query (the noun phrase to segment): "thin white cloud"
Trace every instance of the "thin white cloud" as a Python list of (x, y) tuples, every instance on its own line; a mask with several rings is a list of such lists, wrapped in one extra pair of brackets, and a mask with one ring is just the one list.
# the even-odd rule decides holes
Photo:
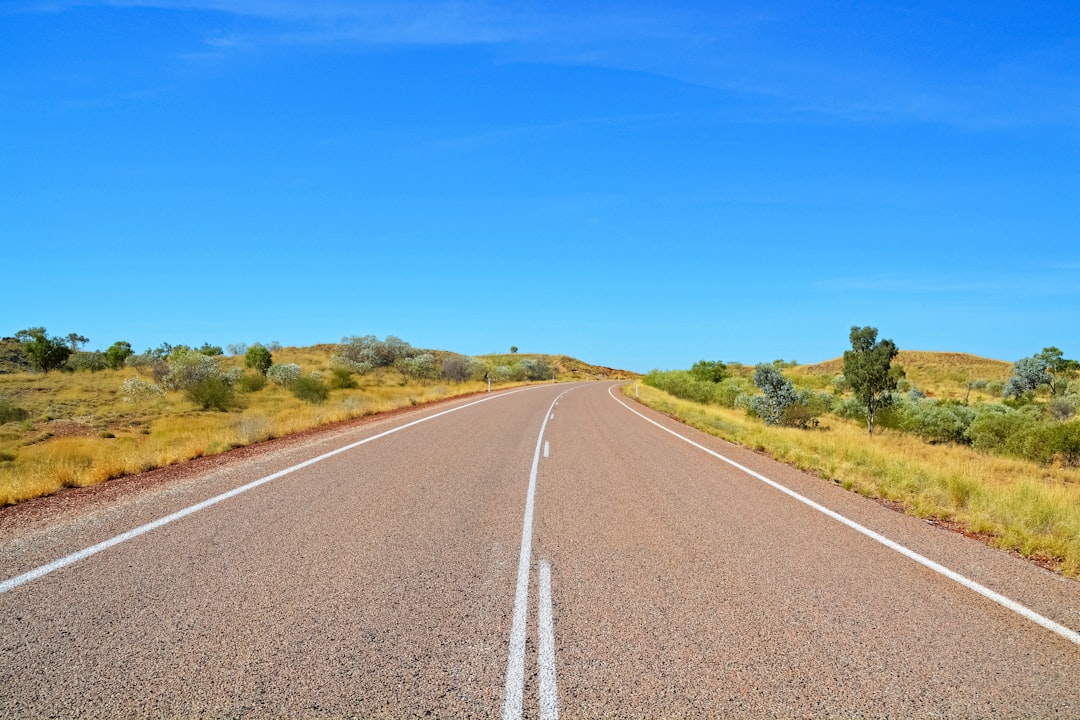
[[(1080, 123), (1080, 83), (1073, 63), (1080, 41), (1062, 32), (1000, 50), (983, 46), (991, 36), (959, 11), (894, 9), (870, 16), (856, 10), (795, 3), (782, 12), (675, 3), (649, 8), (622, 4), (479, 0), (367, 0), (361, 3), (342, 0), (24, 0), (13, 5), (21, 10), (52, 12), (78, 7), (146, 8), (217, 13), (232, 19), (227, 29), (208, 30), (204, 41), (211, 54), (272, 45), (363, 47), (484, 45), (497, 48), (497, 60), (602, 67), (654, 74), (707, 87), (747, 100), (745, 111), (752, 121), (783, 121), (814, 116), (849, 123), (929, 123), (982, 132), (1029, 125), (1076, 126)], [(956, 42), (938, 26), (942, 23), (957, 27), (976, 26)], [(879, 51), (861, 34), (864, 30), (887, 42)], [(1000, 21), (1022, 10), (998, 10)], [(922, 57), (923, 47), (943, 64)], [(205, 47), (188, 55), (202, 58)]]

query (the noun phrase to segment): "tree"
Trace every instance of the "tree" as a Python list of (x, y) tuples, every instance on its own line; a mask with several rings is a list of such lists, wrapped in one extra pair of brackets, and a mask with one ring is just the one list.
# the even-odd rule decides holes
[(876, 412), (892, 403), (892, 393), (896, 388), (899, 373), (892, 368), (891, 363), (898, 353), (898, 349), (892, 340), (877, 341), (877, 329), (869, 326), (861, 328), (853, 325), (849, 337), (853, 350), (845, 351), (843, 357), (845, 382), (853, 391), (856, 397), (866, 411), (868, 434), (873, 435)]
[(714, 361), (700, 360), (693, 365), (690, 369), (691, 376), (698, 380), (716, 383), (723, 381), (727, 376), (727, 367), (722, 361)]
[(256, 343), (247, 349), (245, 353), (245, 366), (255, 369), (265, 376), (273, 363), (271, 351), (260, 344)]
[(117, 341), (110, 346), (105, 352), (105, 357), (108, 367), (115, 369), (120, 369), (124, 364), (127, 358), (134, 354), (132, 347), (127, 341)]
[(1004, 398), (1015, 397), (1022, 397), (1034, 393), (1041, 385), (1051, 385), (1053, 379), (1048, 370), (1048, 363), (1045, 357), (1035, 356), (1023, 358), (1014, 363), (1013, 371), (1003, 389)]
[(18, 331), (15, 336), (22, 344), (31, 367), (36, 370), (43, 372), (63, 367), (72, 353), (64, 339), (48, 337), (45, 327), (35, 327)]
[(1053, 395), (1063, 394), (1068, 385), (1069, 380), (1075, 377), (1080, 369), (1080, 363), (1075, 360), (1064, 358), (1061, 350), (1056, 347), (1052, 346), (1044, 349), (1034, 357), (1044, 360), (1046, 364), (1046, 372), (1050, 378), (1048, 384)]
[(73, 353), (74, 352), (78, 351), (80, 345), (89, 342), (88, 338), (77, 333), (69, 333), (65, 338)]
[(516, 346), (511, 346), (510, 349), (511, 354), (516, 354), (518, 351), (518, 347)]
[(785, 378), (780, 370), (771, 365), (760, 364), (755, 367), (753, 378), (753, 384), (763, 391), (763, 395), (750, 398), (750, 407), (754, 414), (761, 418), (769, 425), (779, 425), (784, 422), (786, 410), (797, 401), (797, 394), (791, 381)]

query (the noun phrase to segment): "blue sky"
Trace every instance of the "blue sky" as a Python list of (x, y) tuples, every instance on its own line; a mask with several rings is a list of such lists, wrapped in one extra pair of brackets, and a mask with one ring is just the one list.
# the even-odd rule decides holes
[(135, 346), (270, 341), (303, 346), (358, 334), (397, 335), (418, 346), (481, 354), (517, 347), (637, 370), (686, 367), (698, 359), (816, 362), (842, 354), (851, 325), (873, 325), (904, 349), (963, 351), (1012, 361), (1052, 344), (1080, 357), (1080, 4), (1072, 2), (492, 2), (291, 0), (8, 0), (0, 4), (0, 236), (3, 264), (0, 336), (41, 325), (57, 336), (79, 331), (98, 349), (124, 338)]

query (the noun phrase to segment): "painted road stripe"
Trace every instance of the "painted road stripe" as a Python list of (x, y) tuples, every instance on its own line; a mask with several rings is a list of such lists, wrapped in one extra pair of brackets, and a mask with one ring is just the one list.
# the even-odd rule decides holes
[(540, 720), (558, 720), (557, 684), (556, 678), (554, 631), (551, 594), (551, 569), (548, 560), (541, 560), (539, 568), (538, 603), (538, 665)]
[(545, 441), (544, 444), (544, 449), (543, 454), (544, 458), (548, 458), (550, 455), (549, 441)]
[(1080, 633), (1051, 620), (1019, 603), (984, 586), (824, 506), (672, 430), (639, 412), (614, 395), (612, 385), (608, 392), (611, 397), (629, 411), (666, 432), (711, 455), (810, 507), (914, 561), (968, 588), (990, 600), (1080, 646)]
[(554, 401), (546, 414), (538, 435), (531, 468), (525, 507), (512, 621), (502, 715), (502, 720), (517, 720), (522, 717), (523, 707), (524, 679), (528, 590), (531, 561), (532, 531), (537, 473), (546, 425), (552, 415), (551, 410), (561, 397), (573, 389), (573, 387), (560, 394)]
[(139, 536), (289, 474), (334, 456), (430, 420), (491, 400), (518, 393), (525, 389), (511, 391), (494, 395), (434, 414), (350, 444), (249, 483), (163, 517), (14, 577), (0, 582), (1, 594)]

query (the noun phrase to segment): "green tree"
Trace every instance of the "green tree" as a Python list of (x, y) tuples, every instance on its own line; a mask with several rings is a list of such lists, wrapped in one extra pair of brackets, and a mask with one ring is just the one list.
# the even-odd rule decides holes
[(18, 331), (15, 336), (22, 344), (31, 367), (42, 372), (63, 367), (72, 353), (65, 340), (60, 338), (49, 338), (45, 327), (34, 327)]
[(511, 354), (516, 354), (518, 351), (518, 347), (516, 346), (511, 346), (510, 349)]
[(73, 353), (79, 350), (79, 346), (90, 341), (88, 338), (77, 333), (69, 333), (65, 338)]
[(107, 365), (113, 369), (119, 369), (124, 366), (126, 359), (134, 353), (131, 344), (125, 341), (117, 341), (110, 346), (105, 352), (105, 357)]
[(254, 344), (245, 351), (245, 365), (250, 368), (254, 368), (264, 375), (265, 375), (273, 363), (272, 355), (269, 349), (260, 344)]
[(1046, 364), (1045, 370), (1049, 378), (1048, 384), (1053, 395), (1063, 394), (1070, 380), (1074, 378), (1080, 370), (1080, 363), (1075, 360), (1064, 358), (1061, 350), (1056, 347), (1052, 346), (1043, 349), (1041, 353), (1035, 354), (1036, 358), (1043, 360)]
[(891, 365), (893, 359), (898, 353), (898, 349), (892, 340), (877, 340), (878, 329), (869, 326), (861, 328), (853, 325), (849, 337), (853, 349), (844, 352), (843, 358), (845, 383), (852, 389), (857, 399), (865, 410), (869, 435), (873, 435), (876, 412), (892, 403), (892, 393), (896, 388), (899, 373)]

